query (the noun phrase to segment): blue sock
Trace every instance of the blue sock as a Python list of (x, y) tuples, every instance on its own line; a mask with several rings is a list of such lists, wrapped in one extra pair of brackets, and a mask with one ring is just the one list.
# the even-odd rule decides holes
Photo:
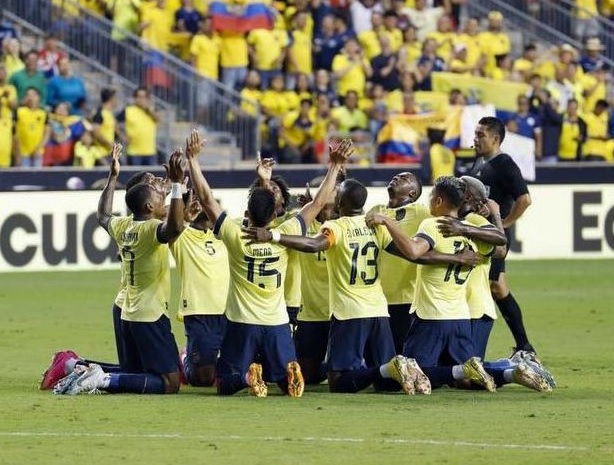
[(160, 375), (146, 374), (136, 374), (112, 373), (110, 376), (109, 387), (105, 390), (111, 393), (127, 393), (150, 394), (165, 394), (165, 384), (163, 379)]
[(355, 393), (365, 389), (370, 385), (377, 381), (381, 381), (382, 379), (379, 367), (374, 367), (372, 368), (368, 368), (355, 370), (344, 372), (341, 375), (334, 383), (334, 392), (345, 393)]
[(452, 367), (422, 367), (423, 371), (430, 381), (432, 389), (441, 387), (445, 385), (454, 385), (455, 381), (452, 371)]
[(504, 379), (504, 371), (511, 369), (511, 366), (501, 367), (497, 367), (487, 366), (484, 363), (484, 368), (487, 373), (492, 376), (497, 386), (502, 386), (510, 383)]
[(122, 369), (120, 365), (118, 364), (114, 364), (86, 359), (87, 360), (83, 360), (88, 364), (97, 364), (101, 366), (101, 367), (105, 373), (121, 373)]
[(491, 361), (484, 361), (482, 365), (486, 368), (499, 369), (505, 369), (514, 368), (517, 364), (513, 362), (509, 359), (497, 359), (499, 360)]

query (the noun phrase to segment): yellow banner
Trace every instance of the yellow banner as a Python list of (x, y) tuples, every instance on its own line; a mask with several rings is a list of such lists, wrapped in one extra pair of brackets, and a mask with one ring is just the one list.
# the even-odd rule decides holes
[(466, 97), (473, 93), (479, 102), (483, 104), (493, 104), (496, 109), (506, 111), (517, 111), (517, 105), (516, 100), (519, 94), (525, 94), (530, 87), (524, 83), (495, 80), (486, 78), (462, 75), (454, 73), (438, 72), (432, 74), (433, 91), (449, 93), (453, 89), (459, 89)]

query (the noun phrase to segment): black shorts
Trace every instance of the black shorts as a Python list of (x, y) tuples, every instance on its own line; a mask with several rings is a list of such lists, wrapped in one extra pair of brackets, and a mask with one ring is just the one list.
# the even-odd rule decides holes
[[(489, 281), (498, 281), (500, 274), (506, 272), (505, 261), (506, 257), (503, 258), (492, 258), (490, 267), (489, 276)], [(510, 229), (506, 229), (505, 234), (507, 238), (506, 252), (506, 256), (509, 251), (511, 244), (512, 236), (512, 232)]]

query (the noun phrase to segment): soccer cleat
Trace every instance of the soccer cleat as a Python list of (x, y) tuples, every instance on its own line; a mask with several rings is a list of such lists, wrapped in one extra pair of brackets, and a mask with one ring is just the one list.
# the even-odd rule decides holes
[(55, 353), (49, 366), (42, 376), (39, 389), (44, 390), (50, 390), (63, 378), (67, 375), (65, 366), (67, 361), (71, 359), (79, 359), (79, 356), (75, 352), (68, 350), (64, 351), (59, 351)]
[(485, 370), (481, 362), (479, 357), (472, 357), (462, 365), (465, 378), (479, 385), (484, 387), (488, 392), (496, 392), (496, 386), (493, 378)]
[(401, 355), (397, 355), (390, 360), (387, 364), (387, 366), (392, 378), (400, 384), (403, 392), (409, 395), (415, 395), (415, 387), (414, 378), (407, 359)]
[(410, 358), (406, 358), (405, 360), (412, 377), (416, 394), (431, 395), (431, 384), (429, 379), (424, 373), (419, 366), (415, 359)]
[(511, 360), (517, 364), (524, 362), (529, 361), (542, 365), (541, 360), (539, 359), (534, 351), (520, 350), (515, 349), (514, 353), (510, 356), (510, 360)]
[(550, 392), (552, 388), (546, 378), (538, 370), (526, 363), (520, 363), (514, 370), (512, 373), (512, 378), (515, 383), (540, 392)]
[(180, 352), (179, 355), (179, 362), (180, 380), (181, 384), (186, 385), (190, 384), (189, 383), (185, 374), (185, 364), (187, 357), (187, 349), (185, 345)]
[(52, 391), (54, 395), (64, 395), (70, 390), (74, 389), (74, 385), (82, 374), (76, 371), (73, 371), (67, 376), (63, 378), (58, 382), (54, 386)]
[(542, 365), (535, 362), (525, 361), (526, 364), (544, 378), (552, 389), (556, 388), (557, 386), (556, 382), (553, 376), (547, 368)]
[(105, 382), (107, 375), (98, 364), (91, 364), (81, 375), (71, 386), (66, 392), (67, 395), (76, 395), (83, 392), (93, 393), (98, 393), (99, 390), (104, 387)]
[(249, 388), (249, 394), (260, 398), (266, 397), (268, 392), (268, 388), (266, 384), (263, 379), (262, 370), (262, 365), (257, 363), (252, 363), (249, 367), (247, 379)]
[(304, 388), (305, 384), (300, 365), (296, 361), (288, 362), (287, 369), (288, 395), (291, 397), (295, 397), (297, 398), (303, 396)]

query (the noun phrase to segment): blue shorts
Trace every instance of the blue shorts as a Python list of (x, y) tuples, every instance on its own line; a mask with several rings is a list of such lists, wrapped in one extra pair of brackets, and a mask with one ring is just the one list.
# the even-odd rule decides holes
[(358, 370), (362, 368), (379, 366), (391, 360), (396, 354), (388, 317), (377, 317), (343, 320), (338, 320), (333, 317), (330, 324), (330, 329), (328, 351), (328, 369), (333, 372)]
[(330, 326), (330, 321), (299, 321), (294, 337), (296, 349), (296, 353), (299, 360), (304, 359), (313, 359), (323, 361), (325, 358), (327, 350)]
[(494, 321), (491, 317), (485, 315), (480, 318), (471, 320), (471, 332), (473, 344), (476, 356), (478, 356), (483, 360), (484, 360), (490, 333), (493, 327)]
[(148, 373), (160, 375), (179, 372), (177, 344), (171, 330), (171, 326), (169, 318), (163, 315), (156, 322), (136, 322), (121, 320), (121, 327), (124, 353), (126, 361), (121, 368), (128, 373)]
[(411, 324), (403, 350), (403, 355), (410, 358), (414, 358), (421, 367), (451, 366), (464, 363), (470, 358), (476, 355), (473, 346), (471, 335), (471, 325), (470, 320), (423, 320), (416, 315)]
[(218, 377), (223, 377), (236, 374), (243, 376), (247, 373), (250, 364), (257, 361), (263, 365), (263, 376), (266, 381), (275, 383), (286, 379), (288, 362), (297, 361), (294, 344), (289, 325), (285, 324), (274, 326), (257, 325), (240, 323), (229, 321), (227, 325), (226, 332), (223, 340), (217, 369)]
[(114, 303), (112, 308), (112, 312), (114, 332), (117, 353), (118, 357), (118, 361), (119, 365), (123, 367), (126, 362), (123, 346), (122, 329), (122, 322), (121, 317), (122, 309)]
[(227, 319), (225, 315), (190, 315), (184, 317), (185, 334), (187, 339), (187, 363), (194, 367), (210, 365), (215, 365), (219, 354), (226, 329), (227, 323)]

